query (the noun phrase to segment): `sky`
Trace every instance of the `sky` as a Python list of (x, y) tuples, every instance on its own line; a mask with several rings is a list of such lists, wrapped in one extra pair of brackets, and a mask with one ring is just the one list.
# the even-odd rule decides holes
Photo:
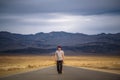
[(0, 31), (6, 31), (14, 33), (27, 34), (34, 34), (40, 32), (44, 32), (46, 33), (54, 31), (62, 31), (74, 33), (94, 34), (103, 33), (119, 33), (120, 31), (120, 0), (0, 0)]

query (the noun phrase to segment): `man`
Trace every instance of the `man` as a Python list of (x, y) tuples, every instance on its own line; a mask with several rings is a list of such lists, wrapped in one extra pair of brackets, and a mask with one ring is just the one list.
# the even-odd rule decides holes
[(61, 47), (62, 46), (58, 46), (56, 51), (55, 54), (55, 62), (56, 60), (58, 74), (62, 74), (62, 70), (64, 59), (64, 52)]

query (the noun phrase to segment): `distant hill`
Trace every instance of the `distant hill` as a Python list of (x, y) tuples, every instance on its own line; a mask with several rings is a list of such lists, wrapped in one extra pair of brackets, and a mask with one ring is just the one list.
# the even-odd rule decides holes
[(51, 53), (55, 51), (57, 45), (61, 45), (66, 52), (71, 53), (78, 53), (76, 54), (85, 53), (103, 54), (120, 54), (120, 33), (112, 34), (107, 34), (103, 33), (95, 35), (90, 35), (79, 33), (75, 33), (59, 32), (41, 33), (32, 34), (26, 35), (13, 33), (7, 32), (2, 32), (4, 31), (0, 32), (0, 52), (3, 53), (32, 53)]

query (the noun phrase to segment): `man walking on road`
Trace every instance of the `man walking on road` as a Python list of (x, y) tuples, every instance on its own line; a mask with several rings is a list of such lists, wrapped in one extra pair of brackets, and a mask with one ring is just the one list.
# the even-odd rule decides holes
[(58, 46), (56, 51), (55, 54), (55, 62), (56, 60), (58, 74), (62, 74), (62, 70), (64, 59), (64, 52), (61, 47), (62, 46)]

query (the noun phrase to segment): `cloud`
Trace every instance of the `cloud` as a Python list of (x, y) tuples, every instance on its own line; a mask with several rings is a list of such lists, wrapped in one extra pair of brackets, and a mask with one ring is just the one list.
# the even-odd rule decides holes
[(119, 24), (120, 18), (120, 4), (119, 6), (120, 0), (10, 0), (12, 1), (6, 0), (0, 0), (0, 31), (4, 31), (2, 30), (13, 32), (26, 34), (40, 32), (62, 31), (73, 32), (78, 32), (90, 34), (105, 32), (107, 33), (116, 32), (120, 32), (120, 27), (119, 29), (120, 23)]
[[(120, 28), (120, 22), (119, 24), (120, 19), (120, 15), (107, 15), (109, 14), (103, 15), (88, 15), (90, 16), (77, 15), (63, 14), (57, 13), (51, 14), (52, 13), (48, 14), (36, 14), (32, 16), (28, 15), (24, 17), (22, 16), (13, 16), (6, 18), (5, 19), (3, 23), (1, 25), (0, 23), (1, 29), (2, 30), (3, 30), (7, 29), (12, 32), (17, 32), (26, 34), (29, 33), (43, 32), (60, 31), (74, 32), (78, 32), (90, 34), (105, 32), (109, 33), (110, 32), (119, 32)], [(45, 16), (46, 18), (43, 17)], [(41, 15), (43, 16), (40, 16)]]
[(23, 14), (40, 13), (65, 13), (74, 14), (91, 15), (97, 14), (112, 13), (119, 13), (120, 11), (120, 4), (119, 6), (120, 0), (10, 0), (12, 1), (6, 0), (0, 0), (0, 11), (1, 13), (5, 13), (10, 14), (10, 13), (15, 14)]

